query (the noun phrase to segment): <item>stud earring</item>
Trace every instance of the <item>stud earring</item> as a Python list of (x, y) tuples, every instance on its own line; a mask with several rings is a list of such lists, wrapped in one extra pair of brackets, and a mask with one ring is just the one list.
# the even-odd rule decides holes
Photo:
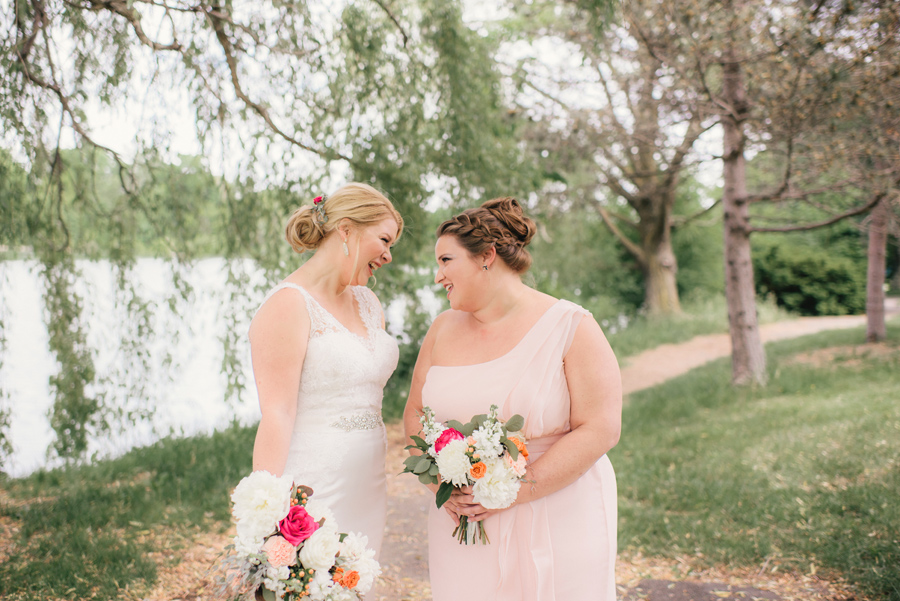
[(487, 265), (483, 265), (483, 271), (488, 271), (488, 267)]
[(343, 252), (345, 256), (349, 256), (349, 249), (345, 240), (342, 244), (343, 250)]

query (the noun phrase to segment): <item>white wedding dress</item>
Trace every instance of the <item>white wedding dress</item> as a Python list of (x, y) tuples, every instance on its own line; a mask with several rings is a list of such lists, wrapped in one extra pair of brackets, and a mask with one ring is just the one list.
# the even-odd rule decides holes
[(293, 477), (295, 484), (307, 485), (314, 490), (313, 499), (326, 503), (333, 513), (340, 532), (360, 532), (368, 537), (369, 547), (380, 552), (386, 517), (386, 487), (385, 468), (386, 434), (381, 415), (384, 386), (398, 364), (398, 343), (381, 327), (382, 315), (379, 302), (372, 291), (362, 285), (351, 288), (368, 335), (364, 337), (350, 331), (320, 305), (305, 289), (290, 283), (282, 283), (271, 290), (265, 299), (286, 288), (299, 292), (298, 303), (304, 298), (311, 322), (307, 351), (302, 369), (296, 418), (284, 473)]

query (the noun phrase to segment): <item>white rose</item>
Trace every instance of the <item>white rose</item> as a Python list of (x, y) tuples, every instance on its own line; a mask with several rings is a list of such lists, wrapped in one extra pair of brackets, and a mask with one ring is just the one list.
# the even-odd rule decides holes
[(469, 471), (471, 467), (471, 463), (469, 459), (466, 455), (468, 445), (465, 440), (454, 440), (446, 444), (436, 458), (436, 463), (443, 481), (449, 482), (455, 486), (466, 486), (469, 482)]
[(503, 460), (486, 461), (487, 471), (484, 477), (477, 481), (473, 487), (473, 495), (476, 502), (489, 509), (501, 509), (510, 506), (515, 500), (521, 483), (515, 473), (507, 466)]
[(290, 508), (290, 498), (292, 483), (291, 477), (277, 477), (267, 471), (256, 471), (241, 480), (231, 497), (233, 504), (232, 512), (236, 520), (237, 533), (245, 547), (253, 546), (257, 541), (261, 544), (264, 537), (274, 532), (278, 522), (286, 516)]
[(337, 555), (340, 550), (340, 542), (338, 532), (329, 526), (326, 521), (326, 525), (316, 530), (311, 537), (304, 542), (298, 555), (302, 565), (306, 568), (312, 568), (318, 571), (326, 571), (331, 569), (334, 565)]

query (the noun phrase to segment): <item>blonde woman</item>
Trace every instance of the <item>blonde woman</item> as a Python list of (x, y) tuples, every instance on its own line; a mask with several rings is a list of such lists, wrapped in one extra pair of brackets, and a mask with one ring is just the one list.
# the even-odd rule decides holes
[(392, 260), (391, 248), (402, 232), (403, 219), (385, 196), (367, 184), (349, 183), (330, 195), (317, 197), (291, 215), (286, 228), (286, 239), (297, 253), (315, 251), (311, 258), (271, 290), (252, 321), (249, 332), (253, 369), (262, 413), (253, 452), (253, 469), (292, 476), (295, 482), (313, 487), (316, 499), (327, 503), (342, 531), (367, 534), (370, 548), (380, 551), (386, 514), (386, 487), (384, 468), (386, 437), (381, 415), (383, 388), (398, 363), (398, 343), (384, 330), (384, 315), (378, 299), (365, 285), (377, 270)]
[[(616, 481), (607, 452), (619, 441), (622, 395), (618, 363), (598, 324), (586, 310), (568, 301), (559, 300), (526, 286), (520, 277), (532, 263), (527, 247), (536, 229), (515, 198), (499, 198), (451, 218), (439, 227), (435, 252), (437, 263), (435, 282), (445, 288), (451, 309), (436, 317), (420, 348), (404, 418), (407, 436), (420, 432), (418, 415), (427, 404), (440, 422), (452, 419), (464, 422), (498, 404), (502, 420), (519, 413), (526, 419), (523, 431), (528, 439), (527, 483), (521, 486), (515, 504), (503, 510), (489, 510), (475, 502), (470, 489), (456, 490), (440, 511), (431, 505), (429, 519), (429, 562), (433, 601), (615, 601), (614, 565), (616, 554)], [(464, 514), (470, 522), (482, 521), (491, 544), (460, 545), (451, 532)]]

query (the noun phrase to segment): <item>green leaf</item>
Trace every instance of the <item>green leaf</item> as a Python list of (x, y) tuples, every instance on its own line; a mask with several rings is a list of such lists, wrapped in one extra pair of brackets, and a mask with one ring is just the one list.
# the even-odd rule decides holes
[(464, 425), (460, 430), (463, 435), (467, 437), (472, 435), (476, 428), (475, 424), (470, 422)]
[(431, 476), (438, 476), (439, 474), (439, 469), (436, 464), (432, 464), (432, 465), (429, 469), (428, 474)]
[(518, 449), (514, 443), (507, 438), (506, 439), (502, 439), (502, 443), (506, 448), (510, 455), (513, 461), (517, 460), (519, 453)]
[(404, 460), (405, 472), (412, 472), (415, 468), (422, 456), (410, 456)]
[(524, 418), (518, 414), (514, 414), (505, 424), (506, 430), (509, 432), (514, 432), (518, 431), (522, 429), (524, 425)]
[(413, 440), (417, 447), (427, 451), (428, 445), (425, 440), (418, 436), (414, 435), (409, 438)]
[(440, 508), (450, 497), (453, 490), (453, 485), (447, 482), (442, 482), (436, 494), (435, 502), (437, 507)]
[(433, 463), (432, 460), (426, 457), (418, 457), (418, 462), (413, 470), (415, 474), (420, 474), (427, 473)]
[(456, 430), (462, 432), (464, 428), (464, 425), (460, 422), (456, 420), (450, 420), (447, 422), (447, 426)]
[(429, 474), (430, 473), (424, 472), (426, 473), (419, 474), (419, 481), (424, 484), (428, 485), (429, 484), (433, 484), (437, 483), (437, 479)]

